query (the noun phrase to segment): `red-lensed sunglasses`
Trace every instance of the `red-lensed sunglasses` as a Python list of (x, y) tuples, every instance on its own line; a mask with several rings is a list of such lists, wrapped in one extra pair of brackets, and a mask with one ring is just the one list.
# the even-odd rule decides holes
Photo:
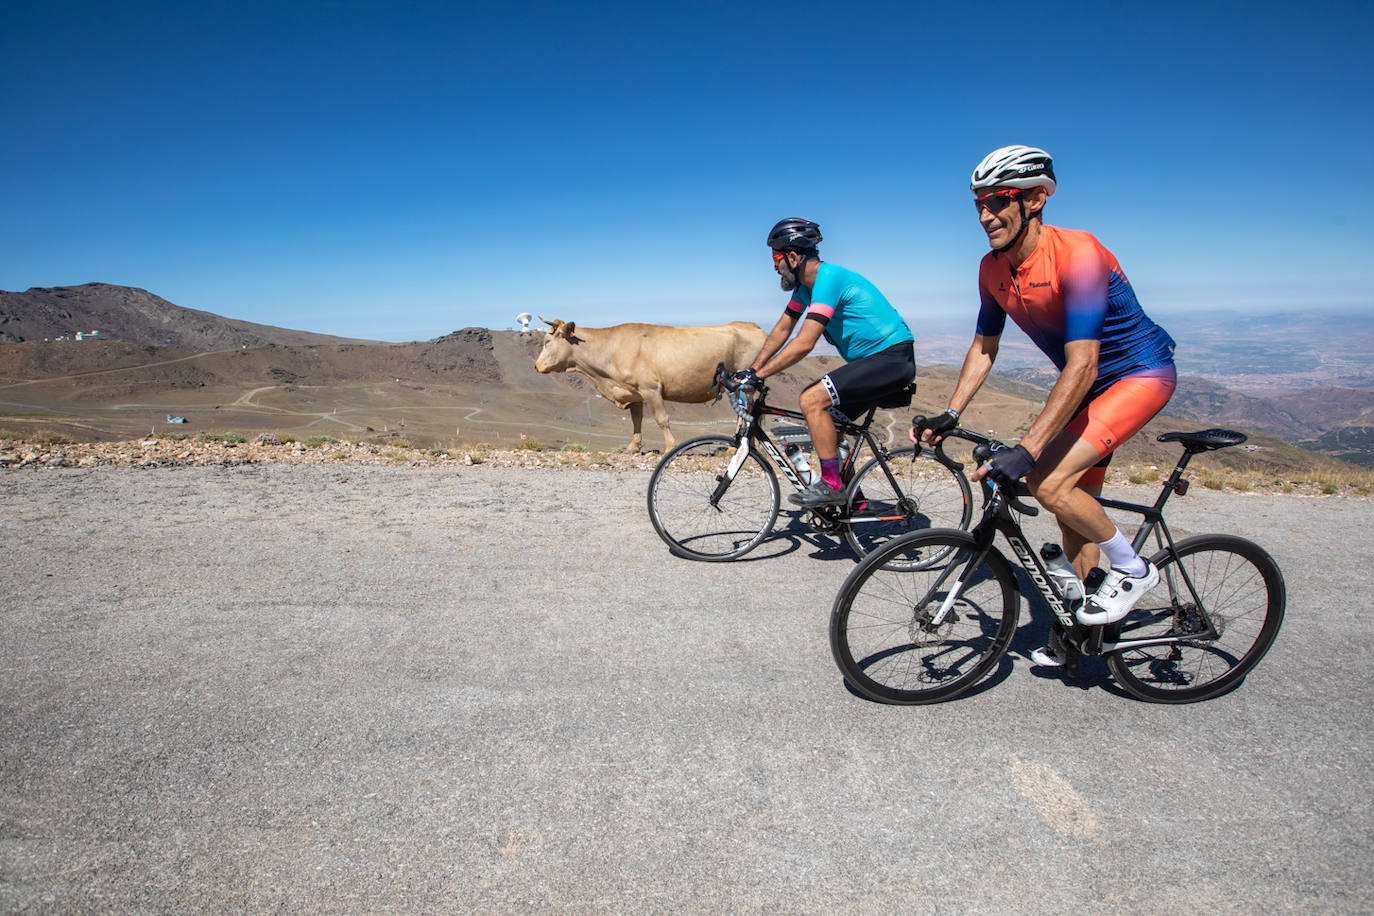
[(1023, 189), (1003, 189), (975, 199), (975, 209), (980, 212), (984, 208), (994, 215), (1000, 214), (1011, 202), (1016, 196), (1023, 193)]
[(786, 252), (775, 251), (772, 253), (772, 257), (775, 262), (785, 258)]

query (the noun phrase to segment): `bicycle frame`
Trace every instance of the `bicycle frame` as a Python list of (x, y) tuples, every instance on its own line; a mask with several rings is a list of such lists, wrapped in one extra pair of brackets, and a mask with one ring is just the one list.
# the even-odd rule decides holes
[[(715, 506), (747, 458), (752, 443), (757, 443), (798, 492), (804, 491), (810, 482), (803, 481), (791, 461), (787, 459), (760, 421), (765, 415), (805, 422), (804, 414), (798, 411), (766, 404), (767, 386), (760, 386), (755, 399), (750, 404), (743, 392), (730, 393), (731, 405), (741, 420), (736, 435), (739, 444), (725, 475), (712, 494), (711, 504)], [(888, 465), (889, 454), (871, 433), (871, 423), (879, 407), (875, 405), (866, 411), (862, 420), (858, 422), (835, 419), (837, 433), (842, 437), (853, 437), (857, 442), (847, 455), (841, 470), (842, 477), (848, 477), (865, 445), (877, 459), (894, 493), (902, 493), (902, 489)], [(886, 516), (866, 515), (859, 518), (837, 513), (837, 507), (816, 507), (807, 511), (821, 513), (829, 522), (841, 524), (875, 523), (901, 520), (902, 516)], [(950, 464), (952, 460), (940, 453), (936, 454), (943, 463)]]
[[(1173, 643), (1196, 638), (1211, 639), (1219, 635), (1182, 563), (1173, 563), (1161, 574), (1167, 581), (1172, 607), (1176, 607), (1182, 594), (1175, 577), (1180, 579), (1207, 626), (1206, 631), (1139, 639), (1119, 639), (1121, 624), (1091, 625), (1080, 624), (1039, 554), (1030, 548), (1020, 525), (1011, 514), (1012, 509), (1036, 516), (1040, 510), (1019, 502), (1017, 493), (1008, 493), (986, 478), (981, 482), (985, 499), (983, 517), (971, 531), (976, 549), (959, 571), (956, 580), (930, 625), (936, 628), (942, 623), (957, 599), (969, 574), (978, 567), (989, 552), (995, 550), (995, 534), (1001, 532), (1015, 556), (1068, 635), (1081, 637), (1073, 640), (1076, 648), (1088, 655), (1099, 655), (1142, 646)], [(1132, 543), (1138, 554), (1153, 534), (1158, 548), (1176, 556), (1176, 545), (1163, 516), (1163, 507), (1173, 493), (1181, 495), (1188, 489), (1183, 473), (1193, 454), (1186, 450), (1151, 506), (1098, 497), (1097, 501), (1106, 508), (1138, 514), (1142, 519)], [(983, 445), (988, 441), (983, 436), (956, 429), (949, 434)], [(933, 582), (927, 599), (942, 587), (952, 571), (953, 566)]]

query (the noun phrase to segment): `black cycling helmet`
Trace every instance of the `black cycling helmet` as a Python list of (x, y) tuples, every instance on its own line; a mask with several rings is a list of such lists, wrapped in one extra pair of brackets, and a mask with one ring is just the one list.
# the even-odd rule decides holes
[(800, 218), (788, 218), (780, 221), (771, 229), (766, 243), (776, 251), (794, 250), (803, 251), (814, 250), (822, 240), (820, 228), (816, 223)]

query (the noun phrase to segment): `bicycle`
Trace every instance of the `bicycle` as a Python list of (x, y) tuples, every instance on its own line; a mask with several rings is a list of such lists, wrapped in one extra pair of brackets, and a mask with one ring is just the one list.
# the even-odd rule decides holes
[[(862, 561), (848, 576), (833, 603), (829, 631), (832, 653), (847, 682), (864, 697), (887, 703), (921, 704), (950, 699), (974, 687), (1005, 656), (1016, 628), (1021, 603), (1013, 564), (992, 543), (998, 531), (1055, 616), (1050, 645), (1065, 657), (1067, 674), (1075, 677), (1080, 656), (1104, 656), (1116, 683), (1133, 697), (1152, 702), (1182, 703), (1206, 700), (1235, 688), (1273, 644), (1285, 613), (1287, 587), (1274, 558), (1253, 542), (1231, 535), (1205, 534), (1174, 541), (1162, 513), (1169, 496), (1188, 492), (1183, 472), (1194, 455), (1243, 443), (1246, 435), (1221, 428), (1188, 433), (1172, 432), (1158, 436), (1160, 442), (1179, 442), (1185, 450), (1152, 506), (1098, 497), (1102, 506), (1142, 516), (1133, 544), (1138, 553), (1153, 539), (1160, 581), (1121, 622), (1091, 627), (1078, 622), (1075, 605), (1038, 554), (1030, 549), (1013, 511), (1035, 516), (1039, 510), (1019, 501), (1030, 493), (1022, 483), (1010, 490), (983, 479), (984, 512), (972, 531), (926, 530), (891, 540)], [(946, 435), (974, 442), (974, 461), (981, 465), (1002, 443), (958, 428)], [(1097, 588), (1091, 577), (1082, 590), (1089, 595)], [(904, 561), (899, 571), (888, 568), (894, 559)], [(935, 563), (921, 563), (923, 556), (938, 557)]]
[[(704, 561), (732, 561), (750, 552), (771, 534), (780, 512), (779, 471), (798, 493), (809, 485), (760, 421), (766, 416), (805, 422), (801, 412), (767, 405), (767, 385), (759, 385), (751, 402), (745, 391), (731, 391), (729, 400), (740, 422), (734, 435), (704, 435), (681, 443), (662, 457), (652, 474), (647, 495), (649, 515), (654, 528), (675, 556)], [(909, 407), (915, 390), (914, 383), (899, 393), (876, 402), (858, 422), (835, 419), (842, 445), (842, 476), (847, 482), (844, 505), (800, 509), (814, 530), (831, 536), (839, 531), (860, 558), (894, 537), (925, 527), (966, 528), (972, 519), (971, 489), (960, 464), (941, 453), (909, 446), (888, 450), (869, 430), (878, 409)], [(874, 456), (855, 472), (860, 453), (866, 447)], [(724, 388), (724, 374), (717, 370), (717, 389)]]

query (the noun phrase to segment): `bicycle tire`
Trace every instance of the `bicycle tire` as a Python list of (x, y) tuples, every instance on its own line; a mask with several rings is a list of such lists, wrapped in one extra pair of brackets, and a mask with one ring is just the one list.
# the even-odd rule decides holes
[[(962, 591), (938, 628), (931, 624), (948, 594), (948, 587), (977, 552), (972, 535), (958, 529), (930, 529), (895, 538), (865, 557), (848, 575), (833, 604), (829, 628), (831, 652), (847, 683), (861, 695), (879, 702), (908, 705), (926, 704), (950, 699), (974, 687), (1005, 655), (1014, 635), (1020, 608), (1020, 595), (1012, 568), (997, 550), (988, 550), (968, 574)], [(932, 564), (920, 560), (922, 552), (937, 553), (942, 559)], [(901, 555), (907, 555), (899, 569), (889, 565)]]
[(1199, 597), (1205, 617), (1219, 631), (1216, 637), (1124, 649), (1107, 654), (1108, 666), (1120, 687), (1139, 699), (1161, 703), (1187, 703), (1209, 699), (1235, 688), (1264, 656), (1276, 638), (1285, 613), (1286, 588), (1282, 573), (1273, 558), (1254, 542), (1228, 535), (1200, 535), (1177, 542), (1174, 553), (1164, 549), (1152, 559), (1160, 570), (1160, 582), (1127, 617), (1106, 634), (1110, 641), (1188, 632), (1206, 625), (1178, 568), (1185, 570)]
[(682, 442), (663, 456), (651, 475), (647, 496), (649, 516), (655, 530), (674, 554), (691, 559), (712, 562), (733, 560), (749, 552), (771, 533), (778, 516), (780, 495), (776, 473), (753, 449), (736, 475), (719, 495), (714, 495), (726, 479), (727, 468), (738, 446), (730, 435), (706, 435)]
[[(973, 514), (971, 486), (963, 473), (940, 462), (931, 450), (908, 446), (890, 451), (886, 460), (898, 483), (900, 492), (894, 491), (878, 457), (871, 458), (854, 476), (849, 486), (849, 517), (855, 520), (844, 527), (844, 535), (852, 550), (862, 559), (883, 544), (912, 531), (933, 528), (969, 529)], [(902, 568), (894, 559), (894, 568)], [(883, 521), (866, 521), (867, 517)]]

